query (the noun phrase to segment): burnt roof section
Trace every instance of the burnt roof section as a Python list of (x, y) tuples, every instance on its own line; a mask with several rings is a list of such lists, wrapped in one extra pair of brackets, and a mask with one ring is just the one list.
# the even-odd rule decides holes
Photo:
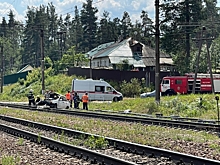
[[(131, 38), (129, 38), (124, 40), (115, 42), (111, 42), (99, 45), (99, 46), (93, 49), (87, 53), (88, 57), (97, 58), (109, 57), (110, 61), (115, 64), (127, 59), (129, 62), (129, 64), (136, 64), (144, 66), (144, 65), (149, 67), (150, 66), (155, 66), (155, 50)], [(142, 59), (138, 59), (138, 60), (134, 58), (134, 55), (131, 49), (131, 45), (132, 47), (136, 45), (138, 44), (142, 46), (142, 56), (139, 57)], [(165, 58), (171, 59), (171, 56), (162, 52), (160, 52), (160, 58), (166, 59)], [(164, 61), (163, 59), (163, 65), (165, 60)]]

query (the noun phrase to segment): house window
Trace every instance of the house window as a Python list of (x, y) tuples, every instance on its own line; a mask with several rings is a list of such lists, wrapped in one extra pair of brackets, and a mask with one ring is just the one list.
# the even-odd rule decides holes
[(99, 62), (97, 62), (97, 67), (99, 67)]
[(104, 66), (108, 66), (106, 64), (106, 61), (104, 61)]

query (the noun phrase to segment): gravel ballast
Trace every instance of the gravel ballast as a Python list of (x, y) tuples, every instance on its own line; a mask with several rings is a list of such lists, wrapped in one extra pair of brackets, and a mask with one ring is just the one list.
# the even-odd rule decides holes
[[(90, 163), (83, 160), (78, 159), (71, 156), (63, 153), (55, 152), (54, 151), (47, 148), (46, 147), (24, 139), (19, 139), (18, 137), (14, 137), (1, 131), (0, 132), (0, 161), (4, 156), (6, 160), (7, 157), (12, 157), (16, 160), (13, 161), (20, 165), (89, 165)], [(1, 160), (0, 163), (1, 165)]]
[[(138, 164), (147, 165), (158, 165), (156, 164), (165, 165), (167, 164), (172, 165), (177, 164), (173, 162), (167, 158), (162, 157), (160, 158), (149, 158), (148, 156), (144, 155), (138, 155), (130, 153), (119, 151), (121, 150), (115, 150), (115, 149), (111, 147), (109, 148), (102, 149), (94, 151), (107, 155), (125, 160), (132, 162), (138, 162)], [(63, 135), (57, 135), (56, 133), (49, 131), (43, 130), (39, 130), (39, 129), (26, 126), (15, 123), (8, 122), (0, 119), (0, 123), (3, 124), (14, 127), (31, 132), (38, 134), (40, 133), (41, 136), (44, 136), (53, 139), (54, 139), (55, 136), (57, 140), (61, 139), (65, 139), (65, 141), (74, 142), (72, 141), (77, 141), (80, 139), (75, 139), (71, 137), (67, 137)], [(42, 152), (42, 158), (44, 162), (49, 159), (51, 161), (51, 157), (45, 157), (50, 154), (51, 150), (44, 148), (39, 151)], [(34, 143), (30, 144), (31, 143), (25, 140), (23, 144), (27, 143), (28, 146), (33, 146), (31, 145), (35, 146), (32, 148), (37, 148), (37, 144), (32, 144)], [(19, 149), (22, 147), (27, 147), (23, 145), (18, 145), (19, 143), (19, 138), (16, 143), (16, 147), (19, 147)], [(29, 152), (33, 153), (32, 157), (39, 156), (33, 152), (38, 152), (38, 150), (32, 150)], [(65, 159), (67, 158), (66, 162), (73, 161), (70, 156), (65, 156)], [(79, 146), (82, 147), (89, 149), (89, 148), (83, 145), (83, 141), (77, 143), (82, 145)], [(58, 158), (54, 161), (58, 161), (60, 163), (65, 160), (63, 160), (59, 160), (58, 154)], [(11, 148), (11, 145), (6, 147)], [(22, 151), (25, 153), (26, 149)], [(24, 157), (28, 159), (31, 157), (26, 157)], [(34, 159), (30, 159), (31, 162)], [(44, 156), (43, 151), (46, 155)], [(21, 137), (20, 140), (23, 140)], [(26, 150), (29, 151), (29, 150), (30, 149)], [(76, 161), (75, 158), (74, 161)], [(51, 162), (46, 162), (49, 163)]]

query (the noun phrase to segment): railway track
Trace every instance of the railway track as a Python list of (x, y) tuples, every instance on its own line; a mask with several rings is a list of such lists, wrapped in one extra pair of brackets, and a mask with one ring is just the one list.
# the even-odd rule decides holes
[(153, 147), (132, 143), (111, 138), (105, 137), (105, 139), (108, 143), (108, 148), (99, 150), (90, 150), (86, 148), (77, 146), (73, 146), (64, 142), (55, 140), (53, 138), (55, 134), (64, 135), (68, 136), (70, 139), (80, 137), (88, 138), (90, 137), (101, 138), (97, 135), (87, 133), (64, 128), (45, 124), (11, 117), (2, 115), (0, 117), (0, 130), (23, 138), (28, 139), (34, 142), (45, 145), (50, 148), (56, 151), (63, 152), (74, 156), (92, 162), (90, 163), (103, 164), (120, 165), (141, 164), (143, 165), (152, 163), (157, 164), (162, 162), (165, 164), (167, 163), (171, 165), (174, 164), (184, 164), (199, 165), (203, 164), (208, 165), (212, 165), (219, 164), (220, 161), (213, 160), (180, 153)]
[(39, 111), (55, 113), (70, 115), (81, 116), (96, 118), (100, 118), (105, 119), (122, 121), (131, 122), (137, 122), (139, 123), (152, 125), (165, 126), (175, 128), (189, 129), (201, 131), (202, 130), (211, 132), (219, 134), (220, 130), (220, 126), (214, 122), (203, 122), (203, 120), (176, 117), (166, 118), (160, 117), (158, 118), (146, 116), (140, 116), (128, 114), (121, 114), (101, 112), (87, 111), (72, 110), (54, 109), (40, 109), (32, 107), (30, 109), (30, 107), (26, 105), (16, 104), (4, 103), (0, 103), (0, 106), (4, 106), (29, 110), (34, 111)]

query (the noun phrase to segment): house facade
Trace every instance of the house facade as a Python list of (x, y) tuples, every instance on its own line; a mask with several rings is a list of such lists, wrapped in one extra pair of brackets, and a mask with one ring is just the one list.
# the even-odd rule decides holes
[[(86, 53), (87, 56), (90, 60), (90, 64), (89, 66), (94, 69), (121, 69), (118, 67), (125, 65), (129, 66), (129, 70), (133, 70), (150, 71), (155, 69), (155, 50), (137, 41), (132, 38), (126, 38), (128, 39), (121, 40), (114, 42), (113, 42), (102, 44), (97, 47)], [(168, 55), (163, 53), (160, 53), (160, 62), (161, 70), (168, 71), (166, 70), (172, 69), (173, 65), (172, 57)]]

